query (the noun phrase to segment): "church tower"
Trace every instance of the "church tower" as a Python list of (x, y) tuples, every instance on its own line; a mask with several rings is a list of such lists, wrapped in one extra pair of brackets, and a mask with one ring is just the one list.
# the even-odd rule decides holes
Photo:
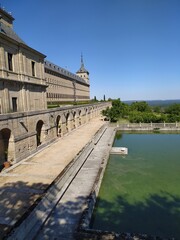
[(81, 55), (81, 67), (80, 68), (76, 73), (79, 77), (83, 78), (86, 82), (87, 83), (89, 84), (89, 72), (85, 69), (83, 59), (82, 53)]

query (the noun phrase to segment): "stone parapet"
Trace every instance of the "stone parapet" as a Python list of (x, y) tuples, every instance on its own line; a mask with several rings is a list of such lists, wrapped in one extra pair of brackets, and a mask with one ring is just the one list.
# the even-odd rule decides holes
[(4, 114), (0, 114), (0, 141), (1, 145), (0, 150), (0, 166), (5, 161), (9, 161), (13, 164), (18, 162), (25, 157), (29, 156), (33, 153), (46, 146), (53, 141), (57, 140), (56, 139), (65, 135), (91, 120), (93, 118), (100, 116), (102, 110), (111, 104), (108, 102), (104, 103), (92, 104), (72, 106), (62, 107), (51, 109), (31, 111), (27, 112), (23, 112)]

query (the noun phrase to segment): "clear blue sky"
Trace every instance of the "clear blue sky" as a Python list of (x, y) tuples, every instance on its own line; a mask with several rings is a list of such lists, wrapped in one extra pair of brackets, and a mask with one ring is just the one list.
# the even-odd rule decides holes
[(83, 54), (85, 66), (90, 73), (91, 91), (91, 99), (95, 96), (99, 99), (103, 99), (104, 93), (107, 98), (121, 98), (121, 100), (180, 99), (180, 0), (50, 0), (0, 0), (1, 7), (5, 7), (5, 10), (11, 12), (15, 19), (14, 28), (17, 33), (28, 45), (45, 54), (48, 60), (75, 73), (80, 68), (80, 56), (82, 51)]

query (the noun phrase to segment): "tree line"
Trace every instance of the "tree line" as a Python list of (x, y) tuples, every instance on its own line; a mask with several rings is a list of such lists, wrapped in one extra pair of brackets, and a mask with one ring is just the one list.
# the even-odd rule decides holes
[(146, 102), (145, 101), (133, 102), (133, 103), (129, 105), (125, 103), (124, 103), (119, 99), (115, 99), (117, 100), (112, 100), (112, 106), (110, 109), (109, 107), (102, 111), (103, 116), (104, 116), (109, 120), (112, 122), (116, 122), (120, 119), (125, 119), (132, 123), (157, 123), (168, 122), (170, 123), (175, 122), (179, 122), (180, 120), (180, 104), (173, 104), (167, 107), (163, 108), (158, 106), (152, 107)]

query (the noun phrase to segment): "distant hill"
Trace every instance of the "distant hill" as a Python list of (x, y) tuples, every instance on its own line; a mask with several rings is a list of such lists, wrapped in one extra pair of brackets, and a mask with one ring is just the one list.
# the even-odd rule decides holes
[[(175, 104), (175, 103), (180, 104), (180, 99), (177, 99), (173, 100), (143, 100), (146, 102), (151, 106), (153, 107), (154, 106), (166, 107), (170, 105)], [(142, 100), (130, 100), (128, 101), (122, 101), (125, 103), (130, 105), (132, 103), (138, 101), (136, 102), (144, 101)]]

